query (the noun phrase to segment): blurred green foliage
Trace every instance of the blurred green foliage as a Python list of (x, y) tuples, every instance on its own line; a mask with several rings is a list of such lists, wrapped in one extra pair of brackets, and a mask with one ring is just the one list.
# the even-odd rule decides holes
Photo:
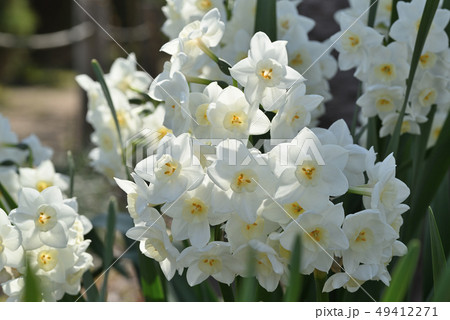
[(23, 36), (33, 34), (36, 30), (38, 19), (37, 15), (35, 14), (30, 5), (28, 0), (2, 0), (0, 3), (0, 31), (17, 35)]

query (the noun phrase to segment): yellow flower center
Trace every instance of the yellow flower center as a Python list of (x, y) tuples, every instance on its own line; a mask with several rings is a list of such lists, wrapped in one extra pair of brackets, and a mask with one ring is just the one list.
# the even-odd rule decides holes
[(1, 236), (0, 238), (0, 253), (2, 253), (4, 249), (3, 240)]
[(250, 240), (258, 237), (263, 233), (264, 229), (264, 219), (259, 216), (258, 216), (255, 222), (251, 224), (243, 223), (241, 230), (242, 233), (247, 240)]
[(389, 97), (382, 97), (376, 100), (376, 107), (378, 111), (383, 112), (388, 112), (394, 109), (394, 104), (391, 98)]
[(394, 80), (396, 77), (396, 73), (395, 64), (386, 63), (380, 65), (375, 68), (375, 76), (379, 79), (386, 82)]
[(159, 135), (158, 134), (158, 139), (160, 140), (166, 135), (169, 133), (173, 133), (173, 131), (164, 126), (161, 126), (157, 131)]
[(198, 221), (202, 221), (207, 218), (209, 208), (203, 201), (198, 198), (192, 197), (194, 198), (187, 199), (185, 200), (183, 208), (182, 215), (185, 220), (189, 222)]
[(289, 19), (285, 19), (287, 20), (283, 20), (280, 24), (283, 29), (288, 30), (290, 26), (290, 22)]
[(57, 222), (56, 215), (56, 210), (52, 207), (48, 205), (42, 205), (37, 209), (38, 215), (36, 221), (36, 225), (40, 231), (47, 231), (54, 227), (54, 226)]
[(293, 57), (295, 58), (291, 59), (291, 65), (294, 66), (298, 66), (302, 65), (304, 61), (303, 62), (303, 58), (301, 54), (302, 53), (298, 53)]
[(272, 79), (272, 75), (273, 69), (271, 68), (269, 69), (262, 69), (261, 72), (261, 76), (262, 78), (268, 80), (266, 79), (270, 80)]
[(301, 207), (298, 203), (299, 202), (292, 202), (294, 203), (286, 204), (285, 203), (284, 208), (290, 217), (295, 219), (300, 215), (305, 212), (304, 208)]
[(319, 176), (320, 170), (321, 169), (316, 162), (312, 160), (307, 160), (309, 161), (304, 161), (302, 165), (297, 166), (297, 168), (295, 172), (295, 174), (297, 178), (300, 183), (301, 184), (305, 186), (312, 186), (316, 185), (318, 181), (317, 178)]
[(419, 100), (422, 106), (424, 107), (428, 107), (432, 105), (436, 100), (437, 96), (437, 93), (435, 89), (431, 88), (427, 89), (425, 89), (420, 92), (419, 96)]
[(211, 275), (220, 272), (222, 269), (222, 264), (221, 259), (216, 256), (203, 256), (199, 261), (198, 266), (201, 271), (207, 274)]
[(310, 237), (315, 240), (315, 241), (320, 242), (321, 238), (321, 230), (317, 228), (315, 229), (309, 233)]
[(411, 125), (409, 121), (403, 121), (402, 123), (401, 130), (401, 134), (403, 134), (410, 131), (411, 129)]
[(211, 0), (197, 0), (196, 3), (197, 8), (200, 10), (205, 11), (205, 12), (210, 10), (212, 6), (212, 4)]
[(237, 173), (236, 174), (230, 186), (233, 191), (239, 193), (244, 191), (251, 192), (255, 191), (257, 187), (257, 176), (252, 169), (248, 169)]
[(225, 129), (226, 129), (233, 132), (245, 131), (247, 129), (248, 125), (248, 117), (246, 113), (242, 111), (236, 111), (234, 112), (228, 112), (225, 116), (223, 124)]
[(57, 256), (58, 258), (58, 253), (55, 249), (52, 249), (48, 250), (44, 250), (39, 252), (37, 256), (37, 262), (39, 267), (43, 270), (48, 272), (49, 271), (53, 270), (56, 266), (58, 261)]
[(172, 176), (177, 169), (178, 166), (177, 165), (175, 162), (168, 162), (165, 164), (166, 170), (164, 173), (165, 175)]
[(53, 185), (51, 184), (53, 183), (41, 180), (36, 183), (36, 189), (40, 192), (41, 192), (47, 188)]
[(431, 52), (426, 52), (421, 56), (419, 60), (419, 64), (423, 69), (427, 69), (432, 68), (435, 64), (437, 59), (436, 54), (435, 54)]
[(199, 125), (207, 126), (211, 124), (208, 119), (207, 115), (207, 111), (209, 106), (209, 103), (206, 103), (199, 106), (198, 107), (195, 114), (196, 118), (197, 121)]
[(366, 237), (366, 233), (364, 230), (360, 232), (357, 237), (355, 241), (358, 242), (362, 242), (360, 241), (365, 242), (367, 240)]

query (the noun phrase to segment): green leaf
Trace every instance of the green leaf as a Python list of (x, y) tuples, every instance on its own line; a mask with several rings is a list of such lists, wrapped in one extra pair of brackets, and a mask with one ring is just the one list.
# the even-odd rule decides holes
[[(437, 141), (425, 163), (423, 166), (424, 170), (421, 170), (418, 175), (417, 182), (412, 190), (411, 199), (411, 209), (408, 220), (413, 221), (421, 221), (425, 214), (428, 207), (435, 196), (439, 187), (450, 167), (450, 158), (448, 155), (448, 146), (450, 146), (450, 117), (448, 116), (443, 126)], [(405, 226), (404, 232), (406, 239), (410, 239), (420, 224), (412, 223)]]
[(91, 63), (95, 73), (96, 77), (100, 84), (113, 117), (116, 129), (119, 139), (119, 143), (121, 151), (122, 161), (126, 173), (130, 178), (129, 170), (126, 164), (126, 157), (124, 145), (124, 141), (123, 141), (119, 123), (116, 112), (110, 92), (108, 87), (104, 78), (104, 73), (98, 61), (94, 59)]
[(247, 257), (247, 270), (246, 272), (248, 276), (238, 280), (239, 284), (237, 287), (237, 297), (239, 302), (252, 302), (256, 301), (258, 284), (255, 275), (256, 264), (255, 257), (256, 253), (253, 248), (249, 247), (249, 253)]
[(423, 169), (424, 162), (427, 149), (427, 145), (433, 122), (436, 110), (436, 105), (433, 105), (429, 114), (428, 115), (428, 121), (422, 124), (420, 128), (421, 134), (414, 137), (413, 150), (414, 153), (413, 158), (413, 182), (411, 185), (413, 189), (417, 184), (416, 178), (418, 178), (419, 174)]
[(106, 301), (107, 289), (107, 285), (109, 273), (110, 268), (113, 261), (113, 251), (115, 235), (116, 229), (115, 230), (116, 220), (116, 202), (114, 198), (112, 198), (109, 203), (108, 210), (108, 216), (107, 227), (105, 237), (105, 242), (103, 258), (103, 263), (104, 277), (99, 299), (101, 301)]
[(439, 0), (428, 0), (425, 5), (424, 11), (421, 20), (413, 52), (410, 68), (409, 77), (408, 75), (405, 97), (399, 117), (398, 117), (394, 131), (387, 149), (386, 155), (392, 153), (393, 151), (396, 156), (399, 143), (403, 120), (411, 91), (414, 78), (422, 51), (427, 37), (439, 3)]
[(42, 293), (40, 288), (39, 279), (34, 273), (31, 268), (28, 262), (27, 262), (26, 266), (24, 290), (22, 300), (25, 302), (41, 302), (42, 300)]
[(316, 301), (319, 302), (328, 302), (329, 300), (329, 296), (328, 292), (323, 292), (323, 288), (325, 283), (327, 279), (327, 273), (321, 271), (315, 268), (314, 272), (314, 276), (316, 293)]
[(369, 15), (368, 20), (368, 26), (370, 27), (374, 27), (375, 20), (379, 2), (378, 0), (371, 0), (370, 3)]
[(70, 181), (69, 186), (69, 198), (71, 198), (73, 197), (74, 189), (74, 182), (75, 168), (75, 164), (72, 153), (70, 150), (67, 152), (67, 156), (69, 171), (69, 177)]
[(231, 76), (229, 69), (232, 67), (229, 63), (224, 60), (220, 58), (218, 58), (218, 60), (217, 64), (219, 68), (222, 72), (223, 73), (228, 76)]
[(161, 272), (156, 265), (156, 261), (149, 258), (144, 255), (140, 254), (139, 257), (139, 267), (142, 290), (144, 297), (147, 302), (161, 302), (166, 301), (165, 296), (165, 292), (162, 280), (161, 279)]
[(405, 297), (414, 275), (419, 257), (420, 251), (420, 240), (414, 239), (409, 242), (408, 248), (408, 253), (397, 261), (392, 273), (392, 279), (390, 285), (384, 292), (382, 296), (382, 302), (399, 302), (403, 301)]
[(95, 284), (93, 276), (89, 270), (84, 273), (82, 278), (83, 282), (83, 286), (85, 289), (85, 294), (88, 302), (95, 302), (99, 301), (99, 292)]
[(0, 195), (2, 195), (5, 200), (7, 205), (8, 205), (10, 211), (11, 210), (17, 208), (17, 204), (15, 201), (6, 189), (0, 181)]
[(229, 285), (219, 282), (219, 284), (224, 302), (233, 302), (234, 300), (234, 296), (232, 288)]
[(277, 40), (277, 25), (276, 4), (276, 0), (257, 0), (256, 13), (254, 32), (256, 33), (260, 31), (265, 32), (272, 42)]
[(434, 287), (437, 288), (439, 284), (439, 280), (441, 275), (446, 268), (446, 259), (438, 227), (431, 207), (429, 207), (429, 216), (428, 214), (429, 222), (430, 235), (432, 262)]
[[(444, 0), (442, 8), (445, 9), (450, 10), (450, 0)], [(450, 24), (448, 24), (445, 30), (446, 30), (447, 35), (450, 39)]]
[(300, 267), (301, 249), (300, 236), (297, 236), (294, 244), (294, 248), (291, 254), (290, 266), (289, 279), (289, 283), (287, 287), (286, 292), (283, 299), (286, 302), (294, 302), (299, 301), (303, 285), (303, 278), (299, 271)]
[(439, 282), (438, 286), (435, 287), (434, 295), (432, 301), (435, 302), (449, 302), (450, 300), (450, 292), (449, 288), (450, 278), (450, 264), (448, 264), (446, 269), (444, 273), (440, 276), (441, 280)]

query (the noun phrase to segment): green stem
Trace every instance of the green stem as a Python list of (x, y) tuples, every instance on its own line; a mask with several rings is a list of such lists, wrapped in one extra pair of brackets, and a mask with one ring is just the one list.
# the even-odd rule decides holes
[(6, 189), (0, 181), (0, 195), (4, 195), (3, 196), (10, 210), (17, 208), (17, 204), (15, 201)]
[(322, 292), (324, 285), (327, 279), (327, 273), (315, 269), (314, 271), (314, 275), (316, 292), (316, 301), (319, 302), (329, 302), (329, 297), (328, 293), (324, 292)]
[(218, 64), (219, 63), (219, 59), (210, 48), (206, 46), (204, 42), (199, 38), (196, 40), (197, 42), (198, 47), (216, 63)]
[(219, 282), (220, 289), (223, 297), (224, 302), (234, 302), (234, 295), (231, 286), (227, 285), (223, 283)]
[(118, 135), (122, 161), (127, 177), (131, 180), (131, 176), (128, 168), (126, 162), (126, 157), (124, 143), (121, 132), (120, 127), (118, 120), (117, 115), (111, 95), (108, 87), (104, 78), (104, 73), (100, 65), (97, 60), (93, 59), (91, 63), (95, 74), (100, 84), (113, 117), (116, 129)]
[(350, 187), (348, 190), (349, 193), (351, 193), (359, 195), (367, 196), (371, 196), (372, 192), (373, 189), (371, 187), (363, 186), (360, 186), (356, 187)]

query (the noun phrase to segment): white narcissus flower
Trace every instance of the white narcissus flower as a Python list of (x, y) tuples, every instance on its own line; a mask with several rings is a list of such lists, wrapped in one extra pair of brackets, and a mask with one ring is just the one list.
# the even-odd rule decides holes
[(205, 120), (211, 123), (210, 139), (223, 139), (230, 138), (247, 140), (250, 135), (260, 135), (266, 133), (270, 128), (270, 121), (264, 113), (258, 108), (253, 108), (247, 101), (243, 92), (235, 87), (229, 86), (218, 95), (216, 102), (208, 107)]
[(381, 118), (391, 113), (393, 113), (401, 108), (404, 98), (404, 92), (405, 88), (401, 86), (395, 86), (375, 85), (367, 88), (365, 92), (356, 102), (357, 105), (361, 107), (362, 114), (366, 117), (372, 117), (378, 114)]
[(158, 212), (153, 208), (151, 208), (151, 218), (145, 223), (140, 223), (127, 231), (126, 236), (131, 239), (140, 241), (140, 250), (146, 256), (155, 260), (159, 263), (164, 274), (167, 280), (171, 280), (177, 270), (181, 274), (183, 268), (176, 261), (180, 253), (172, 243), (167, 233), (165, 223)]
[(381, 162), (375, 164), (375, 154), (372, 147), (369, 151), (367, 158), (367, 167), (368, 185), (373, 187), (370, 197), (362, 197), (366, 208), (377, 209), (386, 217), (386, 221), (390, 226), (397, 220), (398, 215), (410, 208), (406, 205), (401, 203), (408, 198), (410, 191), (408, 186), (402, 181), (395, 177), (396, 167), (395, 159), (392, 153)]
[(134, 53), (130, 53), (126, 59), (120, 57), (114, 61), (111, 67), (109, 74), (105, 75), (105, 79), (110, 87), (114, 87), (120, 90), (125, 93), (128, 98), (134, 98), (139, 97), (139, 94), (134, 91), (146, 92), (148, 89), (152, 80), (149, 74), (145, 72), (136, 70), (136, 57)]
[(192, 123), (194, 136), (198, 139), (208, 139), (212, 138), (212, 132), (214, 131), (214, 127), (208, 118), (208, 113), (210, 109), (210, 106), (216, 102), (220, 94), (224, 90), (216, 83), (218, 82), (214, 82), (205, 87), (204, 92), (191, 92), (189, 98), (189, 108), (191, 113), (196, 121)]
[(267, 198), (267, 194), (272, 195), (274, 191), (274, 186), (273, 182), (275, 178), (271, 173), (267, 163), (267, 158), (256, 149), (248, 150), (244, 144), (238, 140), (227, 139), (217, 146), (217, 159), (208, 167), (207, 172), (212, 181), (223, 190), (230, 193), (230, 209), (240, 215), (241, 218), (248, 223), (254, 223), (257, 217), (257, 211), (263, 200)]
[(249, 103), (258, 105), (260, 102), (266, 110), (270, 110), (281, 95), (296, 82), (304, 81), (305, 79), (296, 71), (288, 66), (288, 58), (286, 48), (287, 41), (276, 41), (272, 43), (268, 36), (262, 32), (258, 32), (251, 38), (250, 49), (247, 58), (240, 61), (230, 69), (231, 76), (238, 81), (245, 89), (244, 91)]
[(409, 63), (408, 65), (409, 54), (408, 49), (404, 43), (393, 42), (387, 46), (379, 46), (372, 49), (366, 62), (368, 65), (363, 68), (358, 68), (355, 75), (361, 81), (365, 82), (369, 85), (382, 84), (390, 86), (404, 86), (404, 85), (409, 73)]
[(361, 263), (366, 264), (378, 264), (381, 262), (383, 249), (392, 245), (397, 237), (396, 231), (384, 221), (383, 215), (377, 210), (366, 210), (353, 214), (347, 215), (344, 221), (342, 228), (349, 241), (349, 249), (342, 251), (343, 265), (347, 273), (353, 274)]
[(149, 195), (150, 203), (159, 204), (170, 201), (174, 201), (185, 192), (194, 189), (201, 184), (205, 173), (198, 158), (194, 155), (193, 150), (192, 139), (187, 132), (175, 138), (173, 135), (167, 135), (161, 142), (156, 154), (152, 155), (138, 163), (135, 168), (136, 174), (150, 183), (151, 191)]
[(235, 272), (237, 261), (231, 253), (230, 243), (215, 241), (202, 248), (197, 248), (192, 246), (183, 250), (177, 260), (181, 266), (188, 268), (186, 276), (189, 285), (194, 286), (206, 280), (210, 276), (211, 276), (218, 281), (229, 285), (234, 281), (236, 272)]
[(243, 220), (239, 215), (240, 214), (233, 213), (225, 225), (225, 230), (227, 237), (228, 241), (231, 245), (233, 252), (240, 246), (245, 244), (254, 239), (262, 242), (266, 241), (267, 237), (271, 232), (276, 230), (279, 226), (278, 224), (271, 221), (267, 220), (259, 214), (256, 219), (254, 223), (249, 223)]
[(336, 44), (336, 49), (339, 53), (338, 63), (341, 70), (348, 70), (354, 67), (360, 67), (365, 68), (370, 51), (371, 49), (381, 45), (383, 38), (384, 37), (372, 28), (368, 27), (361, 21), (355, 21), (354, 17), (349, 16), (343, 13), (340, 17), (340, 27), (342, 31), (338, 33), (331, 38), (332, 41), (336, 41), (340, 37)]
[(88, 110), (92, 110), (96, 109), (99, 105), (103, 105), (108, 104), (102, 90), (100, 83), (96, 82), (87, 75), (83, 74), (81, 75), (76, 75), (75, 79), (79, 86), (86, 92), (88, 99)]
[(348, 189), (348, 183), (347, 179), (343, 173), (348, 161), (348, 151), (337, 145), (322, 145), (314, 133), (309, 128), (305, 128), (289, 143), (284, 143), (280, 144), (270, 151), (268, 155), (270, 164), (273, 171), (278, 178), (278, 188), (275, 194), (275, 199), (285, 203), (292, 203), (302, 198), (306, 206), (311, 206), (316, 203), (327, 202), (330, 196), (339, 196), (345, 193)]
[(18, 227), (22, 234), (23, 242), (23, 246), (25, 250), (32, 250), (45, 245), (56, 248), (65, 248), (68, 243), (68, 230), (73, 224), (77, 216), (77, 214), (73, 208), (69, 206), (63, 198), (61, 191), (58, 187), (53, 186), (47, 188), (40, 193), (37, 190), (29, 188), (22, 188), (19, 194), (18, 208), (14, 209), (10, 214), (11, 221)]
[(12, 226), (5, 212), (0, 208), (0, 271), (6, 266), (16, 268), (20, 268), (23, 264), (23, 254), (24, 252), (21, 246), (22, 241), (22, 237), (20, 231), (14, 226)]
[(177, 39), (175, 39), (165, 44), (160, 50), (171, 55), (177, 54), (181, 49), (189, 58), (194, 59), (203, 54), (203, 52), (200, 48), (200, 46), (205, 46), (209, 48), (217, 46), (222, 38), (225, 27), (224, 23), (220, 20), (221, 16), (218, 9), (214, 8), (204, 15), (202, 19), (190, 23), (182, 29)]
[(450, 99), (450, 93), (448, 87), (448, 79), (446, 78), (434, 76), (429, 72), (425, 72), (420, 79), (416, 79), (413, 84), (410, 97), (411, 109), (411, 114), (419, 116), (426, 116), (431, 109), (431, 105), (445, 105)]
[(323, 212), (316, 212), (312, 211), (301, 214), (297, 220), (291, 222), (279, 236), (281, 245), (287, 250), (292, 251), (297, 236), (301, 237), (302, 252), (300, 260), (300, 271), (304, 274), (309, 274), (315, 269), (325, 272), (328, 272), (333, 262), (333, 255), (348, 248), (349, 244), (348, 240), (341, 228), (342, 223), (344, 219), (344, 210), (342, 204), (334, 205), (331, 202)]
[(185, 77), (181, 72), (176, 71), (172, 74), (168, 73), (162, 73), (155, 78), (150, 87), (149, 93), (150, 97), (158, 101), (164, 101), (165, 110), (164, 125), (175, 133), (175, 135), (179, 135), (187, 131), (193, 118), (192, 117), (189, 110), (189, 87)]
[(226, 193), (213, 184), (209, 178), (205, 177), (203, 183), (193, 190), (185, 193), (174, 202), (167, 202), (160, 210), (168, 216), (173, 218), (171, 228), (174, 240), (184, 240), (189, 239), (192, 245), (199, 248), (203, 247), (209, 242), (210, 236), (210, 227), (222, 223), (228, 219), (228, 214), (217, 212), (216, 208), (212, 205), (212, 197), (214, 196), (216, 201), (229, 201)]
[[(401, 1), (397, 3), (397, 8), (399, 19), (394, 23), (390, 29), (389, 35), (397, 41), (406, 42), (412, 50), (415, 44), (425, 5), (426, 0), (414, 0), (409, 3)], [(429, 32), (427, 36), (424, 48), (425, 51), (436, 52), (442, 51), (448, 48), (448, 38), (446, 34), (445, 29), (450, 19), (450, 11), (445, 9), (437, 9)]]
[(127, 195), (127, 208), (130, 215), (133, 219), (136, 224), (143, 222), (148, 222), (151, 217), (152, 217), (154, 212), (154, 208), (152, 208), (155, 204), (151, 202), (151, 194), (153, 189), (140, 177), (136, 173), (132, 173), (131, 175), (134, 181), (122, 180), (117, 178), (113, 178), (117, 184)]
[(357, 291), (361, 287), (363, 283), (369, 280), (373, 280), (377, 275), (380, 269), (381, 265), (359, 265), (353, 273), (342, 272), (334, 274), (328, 278), (323, 287), (323, 292), (330, 292), (336, 289), (342, 288), (342, 287), (352, 293)]
[(343, 119), (341, 119), (336, 121), (330, 126), (328, 130), (320, 128), (313, 128), (312, 130), (317, 136), (323, 145), (337, 145), (342, 147), (348, 151), (348, 159), (347, 164), (343, 170), (343, 172), (351, 186), (358, 186), (364, 184), (365, 180), (364, 173), (366, 169), (365, 162), (366, 162), (367, 150), (359, 145), (353, 143), (353, 138), (347, 125)]
[[(401, 126), (400, 134), (408, 133), (413, 134), (420, 135), (420, 127), (419, 123), (425, 122), (427, 121), (426, 117), (418, 115), (419, 116), (414, 116), (410, 114), (406, 114), (403, 119)], [(379, 133), (381, 138), (388, 136), (393, 134), (397, 122), (399, 117), (399, 113), (391, 113), (383, 117), (382, 122), (382, 126)]]
[(277, 38), (279, 39), (283, 38), (286, 34), (290, 33), (298, 35), (301, 34), (307, 34), (313, 29), (315, 24), (314, 20), (299, 14), (297, 8), (298, 3), (291, 1), (277, 1), (276, 8), (277, 20)]
[(431, 130), (428, 141), (427, 145), (427, 149), (435, 145), (439, 137), (444, 125), (446, 118), (448, 114), (444, 112), (437, 112), (434, 117)]
[(293, 88), (287, 93), (286, 102), (285, 102), (272, 120), (271, 137), (273, 139), (283, 139), (292, 140), (298, 133), (302, 129), (310, 124), (313, 110), (317, 108), (323, 100), (323, 97), (316, 95), (306, 95), (306, 85), (301, 84)]
[(307, 201), (303, 201), (303, 197), (292, 202), (287, 203), (283, 203), (269, 199), (264, 200), (263, 204), (258, 208), (258, 214), (261, 214), (264, 218), (276, 223), (284, 227), (291, 222), (296, 219), (305, 212), (312, 210), (318, 210), (325, 209), (328, 203), (327, 202), (323, 203), (319, 202), (314, 204)]
[(234, 256), (241, 263), (237, 265), (238, 270), (238, 274), (244, 277), (255, 276), (248, 273), (247, 267), (249, 258), (253, 253), (254, 257), (255, 271), (256, 277), (260, 285), (269, 292), (273, 292), (277, 287), (280, 281), (281, 277), (285, 272), (285, 268), (280, 258), (275, 250), (267, 244), (257, 240), (250, 240), (248, 243), (241, 246), (235, 251)]
[[(45, 245), (32, 250), (27, 251), (27, 261), (29, 261), (31, 269), (34, 271), (37, 276), (49, 278), (53, 282), (59, 284), (64, 284), (68, 282), (69, 287), (78, 284), (82, 275), (89, 267), (93, 266), (91, 255), (86, 253), (85, 252), (91, 240), (86, 240), (79, 245), (69, 246), (62, 248), (57, 248), (46, 246)], [(60, 295), (59, 299), (63, 297)]]
[(42, 162), (38, 167), (34, 168), (19, 168), (19, 177), (22, 187), (33, 188), (40, 192), (47, 188), (51, 186), (56, 186), (60, 188), (63, 192), (67, 190), (69, 185), (69, 178), (66, 176), (55, 172), (54, 164), (49, 160)]

